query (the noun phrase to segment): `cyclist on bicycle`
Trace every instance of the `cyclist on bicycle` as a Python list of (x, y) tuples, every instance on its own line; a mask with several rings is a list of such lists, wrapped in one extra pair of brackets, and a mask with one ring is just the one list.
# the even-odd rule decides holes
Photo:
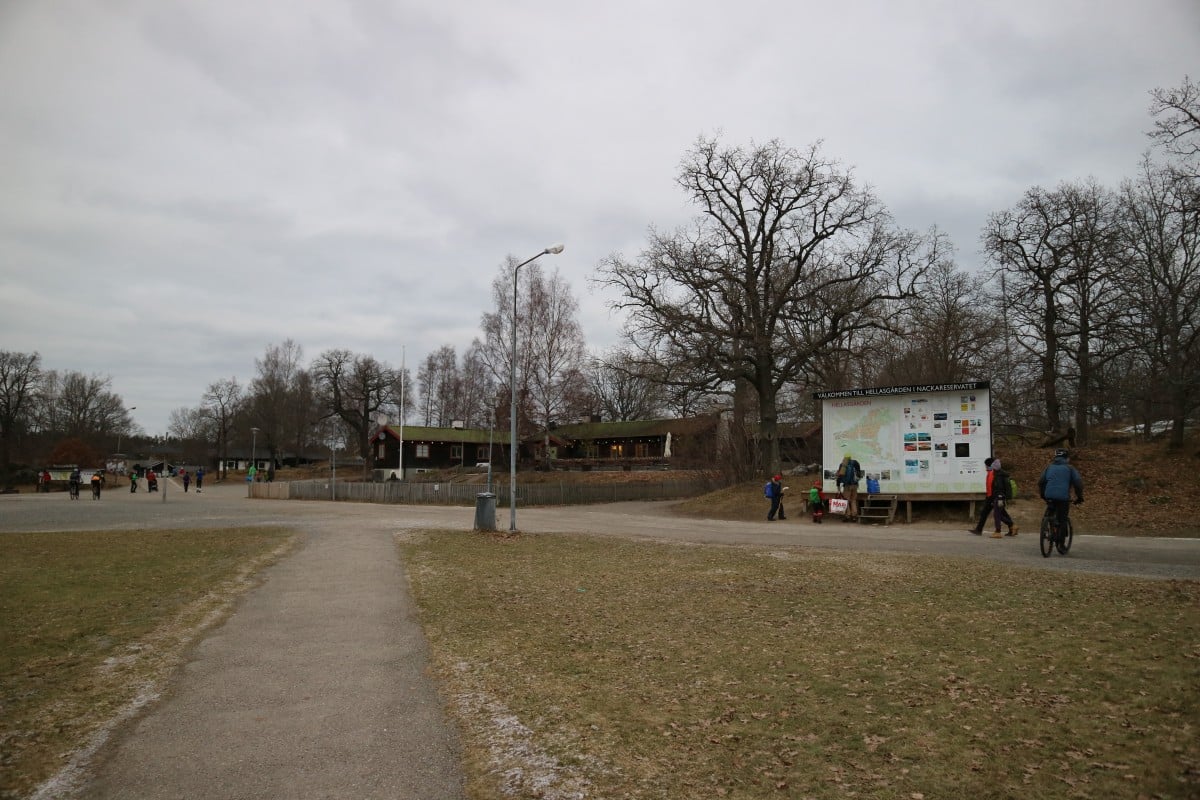
[(72, 498), (77, 498), (79, 493), (82, 478), (80, 470), (76, 467), (71, 471), (69, 478), (69, 493)]
[(1083, 483), (1080, 473), (1068, 463), (1070, 454), (1064, 449), (1057, 449), (1052, 463), (1045, 468), (1038, 482), (1039, 496), (1055, 509), (1056, 527), (1059, 532), (1065, 531), (1069, 520), (1070, 498), (1070, 489), (1074, 487), (1076, 504), (1083, 504)]

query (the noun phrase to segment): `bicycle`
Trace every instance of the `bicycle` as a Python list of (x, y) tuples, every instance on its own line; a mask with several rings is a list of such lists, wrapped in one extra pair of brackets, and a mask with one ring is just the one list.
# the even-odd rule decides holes
[(1042, 556), (1048, 558), (1056, 548), (1060, 554), (1065, 556), (1070, 549), (1073, 538), (1073, 526), (1071, 520), (1067, 519), (1066, 530), (1060, 536), (1057, 526), (1057, 516), (1052, 502), (1047, 502), (1045, 511), (1041, 520), (1039, 538), (1039, 543)]
[(78, 482), (72, 481), (69, 484), (69, 494), (71, 500), (78, 500), (80, 495), (80, 487)]

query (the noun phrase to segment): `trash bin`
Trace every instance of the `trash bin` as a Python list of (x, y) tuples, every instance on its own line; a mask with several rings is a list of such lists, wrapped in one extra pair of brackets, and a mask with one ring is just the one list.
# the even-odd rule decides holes
[(477, 493), (474, 527), (475, 530), (484, 531), (496, 531), (496, 495), (492, 493)]

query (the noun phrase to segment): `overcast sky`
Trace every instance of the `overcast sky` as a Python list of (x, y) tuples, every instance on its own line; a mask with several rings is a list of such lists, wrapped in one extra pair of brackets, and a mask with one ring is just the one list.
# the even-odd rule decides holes
[(539, 263), (564, 275), (578, 297), (588, 345), (597, 350), (616, 344), (620, 323), (588, 278), (610, 253), (638, 254), (650, 225), (669, 230), (694, 215), (674, 181), (680, 160), (700, 135), (720, 134), (731, 145), (779, 139), (796, 148), (823, 139), (823, 153), (854, 167), (906, 228), (938, 226), (952, 237), (963, 269), (980, 269), (979, 233), (989, 213), (1014, 205), (1027, 188), (1092, 177), (1113, 187), (1135, 170), (1147, 142), (1149, 91), (1200, 76), (1200, 4), (1196, 0), (776, 1), (640, 0), (576, 3), (559, 0), (196, 0), (0, 0), (0, 349), (41, 352), (45, 367), (107, 376), (147, 433), (164, 433), (171, 409), (197, 406), (208, 383), (232, 376), (248, 383), (266, 346), (293, 338), (307, 361), (333, 346), (366, 353), (411, 370), (440, 345), (466, 349), (492, 305), (491, 284), (508, 254), (523, 259), (561, 241), (566, 250)]

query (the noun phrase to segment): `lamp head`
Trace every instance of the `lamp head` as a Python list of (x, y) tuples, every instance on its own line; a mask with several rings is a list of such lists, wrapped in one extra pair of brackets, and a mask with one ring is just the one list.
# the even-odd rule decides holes
[(560, 243), (547, 247), (544, 252), (547, 254), (560, 254), (564, 249), (564, 245)]

